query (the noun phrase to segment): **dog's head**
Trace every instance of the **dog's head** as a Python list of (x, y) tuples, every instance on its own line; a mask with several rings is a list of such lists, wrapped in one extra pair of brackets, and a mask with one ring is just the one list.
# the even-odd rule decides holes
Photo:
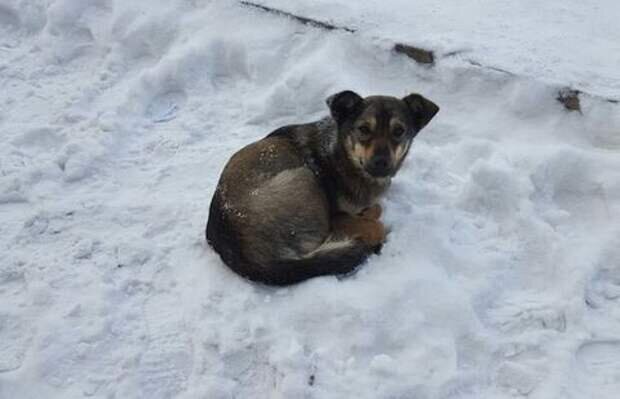
[(344, 91), (328, 97), (327, 102), (332, 116), (337, 123), (340, 139), (351, 161), (358, 167), (374, 178), (383, 178), (395, 175), (409, 150), (412, 140), (423, 127), (427, 125), (440, 109), (436, 104), (418, 94), (411, 94), (401, 99), (387, 96), (372, 96), (364, 98), (351, 91)]

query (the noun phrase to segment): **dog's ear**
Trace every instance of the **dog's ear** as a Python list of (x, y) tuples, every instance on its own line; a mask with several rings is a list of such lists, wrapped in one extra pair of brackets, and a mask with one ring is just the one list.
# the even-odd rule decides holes
[(418, 131), (425, 127), (436, 114), (439, 110), (439, 108), (436, 104), (419, 94), (415, 93), (402, 98), (409, 110)]
[(353, 91), (346, 90), (335, 94), (327, 98), (326, 102), (330, 110), (332, 116), (338, 124), (340, 124), (349, 117), (350, 117), (356, 114), (361, 110), (363, 102), (363, 98)]

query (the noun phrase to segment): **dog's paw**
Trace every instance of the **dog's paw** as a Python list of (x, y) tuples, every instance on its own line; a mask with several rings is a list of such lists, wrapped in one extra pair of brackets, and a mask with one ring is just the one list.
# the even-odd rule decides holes
[(342, 215), (333, 221), (333, 225), (332, 228), (337, 236), (347, 237), (351, 239), (359, 240), (367, 246), (371, 248), (377, 247), (385, 242), (387, 231), (383, 223), (376, 219), (359, 216)]
[(383, 243), (379, 244), (372, 248), (372, 252), (377, 255), (380, 255), (383, 248)]
[(362, 219), (358, 225), (357, 238), (359, 239), (367, 245), (372, 248), (376, 248), (381, 246), (385, 241), (387, 233), (384, 224), (376, 220)]

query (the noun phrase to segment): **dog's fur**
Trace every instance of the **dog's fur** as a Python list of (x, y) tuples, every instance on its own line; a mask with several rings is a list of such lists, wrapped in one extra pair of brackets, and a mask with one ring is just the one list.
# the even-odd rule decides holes
[(232, 156), (222, 174), (211, 203), (206, 232), (206, 239), (233, 271), (252, 280), (275, 285), (293, 284), (315, 276), (350, 272), (381, 246), (385, 239), (385, 230), (379, 219), (382, 209), (376, 204), (401, 165), (415, 136), (432, 119), (439, 109), (434, 103), (415, 93), (400, 99), (384, 96), (361, 97), (352, 91), (343, 91), (326, 99), (332, 116), (313, 123), (281, 127), (261, 140), (245, 147)]

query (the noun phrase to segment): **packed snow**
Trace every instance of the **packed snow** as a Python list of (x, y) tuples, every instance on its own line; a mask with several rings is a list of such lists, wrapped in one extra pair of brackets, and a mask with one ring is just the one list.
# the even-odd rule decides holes
[(439, 58), (482, 65), (556, 84), (568, 84), (575, 88), (597, 95), (620, 100), (620, 76), (617, 69), (620, 64), (620, 32), (617, 21), (620, 16), (620, 2), (613, 0), (599, 0), (595, 2), (576, 0), (472, 0), (468, 1), (456, 0), (367, 0), (356, 2), (345, 0), (252, 0), (251, 3), (275, 8), (295, 14), (358, 30), (367, 36), (384, 38), (434, 49)]
[[(596, 96), (619, 97), (617, 3), (605, 0), (594, 6), (571, 1), (479, 2), (475, 8), (421, 1), (417, 9), (400, 0), (382, 1), (380, 11), (371, 12), (373, 3), (301, 1), (288, 11), (347, 24), (355, 19), (356, 33), (322, 30), (230, 1), (0, 0), (0, 398), (7, 398), (380, 398), (455, 399), (460, 398), (617, 399), (620, 383), (620, 106)], [(313, 121), (326, 115), (325, 97), (347, 88), (364, 95), (422, 93), (442, 107), (440, 113), (417, 138), (408, 159), (383, 202), (389, 242), (353, 276), (316, 278), (288, 288), (272, 288), (247, 282), (230, 271), (203, 240), (209, 202), (223, 165), (236, 150), (285, 124)], [(469, 47), (491, 66), (513, 65), (512, 74), (479, 68), (459, 56), (440, 58), (434, 67), (422, 66), (390, 50), (394, 40), (408, 40), (407, 29), (416, 35), (409, 41), (448, 51)], [(592, 92), (581, 97), (581, 112), (568, 112), (555, 99), (564, 84)], [(479, 30), (466, 29), (483, 3), (490, 7)], [(571, 45), (595, 62), (570, 54)], [(570, 35), (570, 45), (549, 38)], [(449, 46), (455, 34), (463, 41)], [(562, 3), (562, 13), (550, 5)]]

